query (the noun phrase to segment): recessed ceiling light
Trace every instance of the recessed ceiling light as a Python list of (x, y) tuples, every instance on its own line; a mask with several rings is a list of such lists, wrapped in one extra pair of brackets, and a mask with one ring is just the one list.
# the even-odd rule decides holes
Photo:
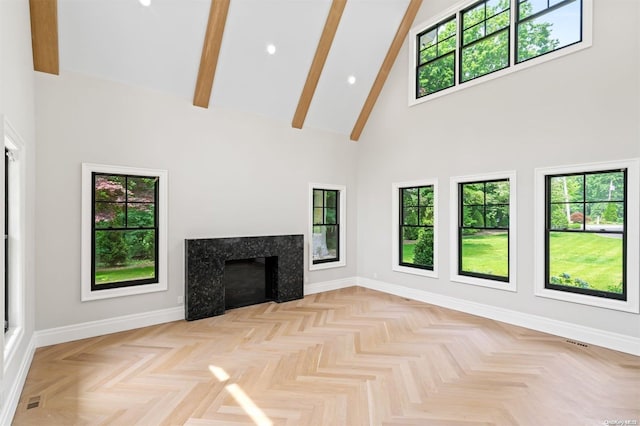
[(267, 51), (270, 55), (274, 55), (276, 52), (276, 46), (273, 44), (268, 44), (266, 49)]
[(352, 75), (350, 75), (347, 80), (347, 81), (350, 85), (354, 85), (356, 82), (356, 77)]
[(147, 7), (149, 7), (151, 3), (151, 0), (139, 0), (139, 2), (142, 6)]

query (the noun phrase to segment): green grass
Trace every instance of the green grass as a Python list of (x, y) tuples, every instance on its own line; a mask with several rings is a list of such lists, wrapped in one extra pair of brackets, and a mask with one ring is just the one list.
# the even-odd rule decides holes
[(416, 242), (414, 241), (415, 242), (407, 243), (403, 244), (402, 261), (404, 263), (413, 263)]
[[(559, 276), (563, 273), (569, 274), (573, 280), (578, 278), (589, 283), (589, 288), (606, 291), (611, 291), (608, 287), (619, 284), (622, 280), (622, 240), (589, 233), (552, 233), (550, 238), (551, 262), (550, 268), (551, 276)], [(463, 270), (471, 272), (482, 273), (501, 276), (507, 276), (508, 247), (506, 234), (464, 236), (463, 245)], [(403, 245), (403, 262), (412, 264), (415, 250), (415, 242), (408, 242)]]
[(508, 240), (506, 232), (497, 234), (467, 235), (463, 237), (462, 260), (462, 270), (466, 272), (477, 273), (504, 277), (508, 277)]
[(122, 267), (106, 268), (101, 268), (96, 270), (95, 281), (97, 285), (118, 282), (141, 279), (150, 278), (154, 277), (154, 267), (153, 263), (145, 262)]
[(609, 291), (608, 286), (619, 284), (622, 280), (622, 239), (607, 237), (596, 234), (584, 233), (552, 233), (550, 237), (550, 276), (559, 276), (563, 273), (569, 274), (572, 279), (580, 279), (589, 283), (589, 288), (598, 290)]

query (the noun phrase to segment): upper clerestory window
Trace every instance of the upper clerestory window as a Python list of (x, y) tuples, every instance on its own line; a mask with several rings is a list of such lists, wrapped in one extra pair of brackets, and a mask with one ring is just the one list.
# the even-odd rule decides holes
[(485, 0), (472, 2), (465, 1), (443, 12), (440, 17), (425, 25), (421, 25), (410, 32), (412, 64), (410, 68), (410, 104), (415, 104), (519, 70), (563, 56), (591, 46), (592, 0)]

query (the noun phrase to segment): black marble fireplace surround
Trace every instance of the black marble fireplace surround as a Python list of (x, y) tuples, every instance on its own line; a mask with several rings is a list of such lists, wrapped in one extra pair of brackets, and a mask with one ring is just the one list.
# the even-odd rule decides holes
[(201, 239), (185, 239), (185, 319), (190, 321), (223, 314), (225, 310), (225, 292), (223, 281), (225, 262), (229, 260), (260, 258), (274, 258), (271, 270), (272, 299), (279, 303), (303, 298), (303, 235), (283, 235), (277, 236), (244, 237)]

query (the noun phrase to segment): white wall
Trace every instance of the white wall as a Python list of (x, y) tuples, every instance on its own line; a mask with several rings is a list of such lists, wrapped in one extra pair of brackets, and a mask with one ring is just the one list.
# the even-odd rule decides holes
[[(38, 75), (36, 79), (38, 154), (37, 270), (38, 274), (37, 326), (38, 330), (137, 313), (176, 307), (178, 295), (184, 295), (184, 238), (290, 234), (306, 234), (308, 223), (308, 182), (347, 185), (347, 267), (315, 272), (304, 271), (309, 283), (356, 276), (356, 212), (355, 193), (356, 145), (343, 136), (307, 129), (301, 131), (267, 118), (234, 111), (196, 108), (186, 100), (64, 71), (60, 76)], [(169, 289), (165, 292), (80, 303), (80, 191), (82, 162), (166, 169), (169, 173)]]
[[(358, 274), (362, 276), (408, 287), (640, 338), (640, 319), (638, 315), (534, 297), (534, 239), (533, 230), (534, 168), (540, 167), (640, 157), (640, 63), (639, 2), (634, 0), (595, 1), (594, 7), (593, 46), (589, 49), (412, 107), (407, 108), (408, 42), (404, 45), (360, 141), (358, 177)], [(455, 176), (507, 170), (517, 170), (517, 293), (451, 282), (449, 278), (449, 178)], [(391, 183), (437, 177), (440, 185), (439, 262), (440, 271), (438, 280), (391, 271)], [(458, 1), (438, 0), (424, 3), (415, 24), (426, 21)]]
[[(0, 420), (12, 410), (8, 400), (12, 393), (19, 392), (20, 367), (26, 365), (31, 355), (29, 344), (34, 331), (35, 305), (35, 257), (34, 242), (35, 155), (34, 90), (29, 10), (28, 0), (1, 0), (0, 5), (0, 112), (20, 136), (25, 145), (26, 158), (20, 158), (26, 168), (26, 220), (25, 229), (26, 263), (25, 314), (22, 338), (16, 342), (16, 349), (10, 363), (0, 368), (2, 391), (0, 406)], [(4, 350), (4, 339), (0, 339), (0, 355)], [(4, 262), (2, 262), (0, 277), (4, 277)], [(4, 185), (1, 190), (3, 195)]]

